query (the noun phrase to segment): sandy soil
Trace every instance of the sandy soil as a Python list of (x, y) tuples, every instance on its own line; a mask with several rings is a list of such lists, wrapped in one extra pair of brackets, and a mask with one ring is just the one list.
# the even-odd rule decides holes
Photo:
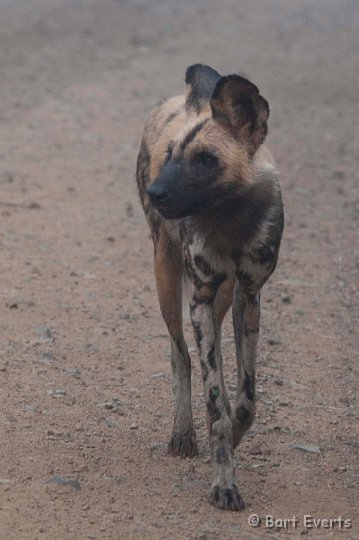
[[(119, 539), (125, 538), (254, 539), (292, 537), (359, 538), (355, 516), (358, 505), (358, 414), (355, 408), (358, 344), (355, 319), (358, 302), (358, 107), (359, 81), (356, 68), (359, 45), (359, 13), (356, 0), (251, 0), (193, 1), (127, 0), (0, 0), (0, 210), (1, 334), (0, 353), (1, 409), (0, 486), (0, 538), (6, 540), (39, 539)], [(158, 100), (182, 90), (185, 67), (202, 60), (223, 73), (238, 72), (252, 78), (272, 105), (268, 142), (281, 171), (286, 211), (286, 228), (278, 269), (264, 291), (258, 375), (258, 419), (236, 455), (237, 475), (248, 508), (240, 513), (222, 513), (208, 505), (210, 470), (201, 379), (197, 358), (193, 352), (194, 410), (201, 454), (191, 461), (168, 457), (165, 452), (172, 425), (172, 399), (168, 341), (157, 303), (152, 266), (152, 245), (136, 193), (134, 174), (137, 151), (145, 118)], [(247, 517), (253, 515), (300, 519), (296, 529), (250, 528)], [(346, 518), (354, 521), (351, 530), (304, 528), (304, 514), (319, 518)], [(224, 331), (224, 351), (228, 385), (234, 394), (234, 336), (228, 317)], [(292, 448), (295, 444), (314, 445), (315, 454)], [(185, 329), (192, 352), (194, 343), (188, 322)]]

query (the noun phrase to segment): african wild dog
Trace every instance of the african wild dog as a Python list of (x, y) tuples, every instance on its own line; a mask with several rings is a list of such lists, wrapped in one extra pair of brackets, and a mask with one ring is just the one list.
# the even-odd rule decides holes
[[(260, 290), (275, 269), (283, 227), (283, 210), (279, 185), (271, 153), (262, 145), (267, 133), (268, 103), (251, 82), (237, 75), (221, 76), (210, 67), (198, 64), (188, 68), (186, 74), (186, 95), (171, 98), (154, 109), (146, 125), (137, 164), (137, 179), (140, 196), (154, 242), (154, 265), (160, 307), (170, 335), (174, 399), (174, 424), (169, 446), (170, 454), (190, 457), (198, 452), (191, 408), (191, 363), (182, 329), (182, 277), (187, 274), (192, 288), (190, 313), (202, 371), (207, 409), (209, 440), (214, 473), (210, 502), (217, 508), (235, 510), (245, 507), (234, 479), (233, 450), (252, 423), (255, 412), (255, 366), (260, 314)], [(232, 303), (238, 374), (238, 387), (236, 399), (232, 410), (224, 386), (221, 347), (221, 324)]]

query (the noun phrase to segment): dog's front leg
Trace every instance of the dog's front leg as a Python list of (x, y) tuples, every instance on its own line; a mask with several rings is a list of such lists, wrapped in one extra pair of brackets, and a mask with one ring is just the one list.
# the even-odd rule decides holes
[(194, 456), (197, 452), (196, 435), (193, 424), (191, 400), (191, 362), (183, 335), (182, 322), (182, 276), (183, 268), (182, 253), (162, 228), (156, 243), (154, 261), (155, 273), (158, 295), (161, 311), (169, 332), (171, 340), (171, 363), (173, 374), (174, 413), (174, 424), (168, 447), (169, 454), (178, 455), (184, 458)]
[(221, 509), (238, 510), (245, 507), (235, 482), (234, 473), (232, 423), (226, 407), (225, 391), (223, 383), (222, 366), (220, 359), (220, 330), (216, 324), (214, 309), (214, 300), (216, 292), (215, 281), (199, 284), (197, 279), (191, 303), (191, 319), (200, 359), (206, 402), (209, 440), (214, 476), (210, 500), (211, 504)]

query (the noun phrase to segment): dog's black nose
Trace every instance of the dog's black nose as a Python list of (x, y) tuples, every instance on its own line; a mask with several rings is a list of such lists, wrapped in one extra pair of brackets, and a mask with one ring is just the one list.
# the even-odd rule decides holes
[(154, 204), (158, 204), (162, 203), (168, 198), (169, 194), (167, 190), (160, 186), (153, 184), (147, 189), (147, 194), (149, 195), (150, 199)]

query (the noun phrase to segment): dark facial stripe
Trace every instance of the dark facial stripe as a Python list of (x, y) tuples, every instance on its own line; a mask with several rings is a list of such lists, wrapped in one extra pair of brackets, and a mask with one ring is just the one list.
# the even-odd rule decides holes
[(180, 146), (180, 151), (183, 152), (186, 146), (191, 142), (192, 142), (198, 133), (206, 123), (207, 123), (208, 119), (205, 119), (194, 126), (194, 128), (187, 133)]
[(178, 110), (172, 113), (167, 117), (165, 121), (165, 125), (166, 125), (172, 121), (173, 119), (177, 117), (180, 111), (181, 110)]

